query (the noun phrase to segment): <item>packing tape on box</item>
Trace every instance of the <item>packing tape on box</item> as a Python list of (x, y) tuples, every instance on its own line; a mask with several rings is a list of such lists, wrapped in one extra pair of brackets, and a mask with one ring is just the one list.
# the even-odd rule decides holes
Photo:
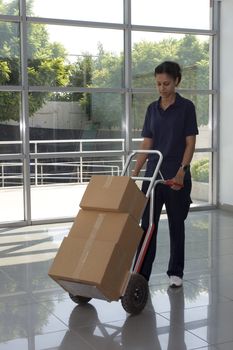
[(95, 238), (99, 229), (101, 226), (106, 215), (106, 213), (99, 213), (97, 216), (96, 220), (90, 233), (90, 235), (85, 245), (82, 253), (80, 257), (78, 265), (74, 272), (75, 277), (78, 278), (86, 261), (89, 254), (92, 246), (95, 240)]
[(98, 214), (92, 229), (90, 233), (90, 235), (89, 239), (94, 239), (96, 236), (97, 232), (101, 226), (106, 215), (106, 213), (100, 213)]
[(107, 177), (104, 184), (103, 183), (103, 188), (108, 189), (111, 185), (114, 178), (113, 176), (107, 176)]

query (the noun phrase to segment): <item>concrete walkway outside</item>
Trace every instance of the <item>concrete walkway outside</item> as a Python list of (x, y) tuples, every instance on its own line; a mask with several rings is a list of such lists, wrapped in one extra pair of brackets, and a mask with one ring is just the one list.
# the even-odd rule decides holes
[[(72, 185), (36, 186), (38, 187), (32, 186), (31, 189), (32, 216), (32, 220), (36, 220), (56, 218), (57, 219), (66, 217), (68, 218), (76, 216), (79, 210), (79, 204), (87, 185), (78, 185), (74, 184)], [(23, 205), (23, 188), (7, 188), (5, 189), (0, 189), (0, 223), (20, 221), (24, 220)]]

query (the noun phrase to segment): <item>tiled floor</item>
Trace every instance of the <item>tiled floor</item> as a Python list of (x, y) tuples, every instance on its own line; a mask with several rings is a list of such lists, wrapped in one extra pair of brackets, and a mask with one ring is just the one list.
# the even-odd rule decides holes
[(84, 307), (73, 303), (66, 292), (48, 277), (47, 273), (52, 260), (62, 239), (69, 231), (71, 223), (29, 227), (17, 229), (0, 229), (0, 350), (53, 350), (57, 349), (72, 350), (115, 350), (119, 349), (136, 350), (189, 350), (193, 349), (212, 350), (233, 350), (233, 215), (219, 210), (207, 212), (191, 212), (186, 224), (186, 262), (184, 286), (178, 290), (169, 290), (166, 272), (169, 248), (166, 217), (160, 222), (159, 232), (158, 253), (150, 283), (150, 297), (144, 311), (138, 316), (128, 316), (119, 302), (110, 302), (94, 299)]

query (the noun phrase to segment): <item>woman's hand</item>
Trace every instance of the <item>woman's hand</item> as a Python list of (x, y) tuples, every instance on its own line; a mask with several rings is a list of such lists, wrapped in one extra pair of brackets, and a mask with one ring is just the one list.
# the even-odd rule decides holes
[(131, 176), (134, 177), (138, 177), (138, 175), (140, 171), (139, 171), (135, 169), (133, 170), (132, 171)]
[(171, 182), (174, 184), (170, 186), (171, 188), (172, 189), (177, 191), (183, 188), (184, 184), (184, 179), (185, 173), (183, 169), (181, 168), (180, 167), (175, 177), (171, 179)]

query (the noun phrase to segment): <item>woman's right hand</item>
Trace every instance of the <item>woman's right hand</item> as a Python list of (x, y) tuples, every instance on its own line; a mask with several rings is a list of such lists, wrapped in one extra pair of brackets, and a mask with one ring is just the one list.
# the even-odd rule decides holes
[(140, 172), (134, 169), (133, 171), (132, 169), (132, 173), (131, 176), (133, 177), (137, 177), (139, 173)]
[[(138, 154), (136, 162), (135, 167), (132, 171), (132, 175), (130, 175), (134, 177), (138, 177), (138, 176), (144, 164), (147, 159), (148, 155), (147, 153), (140, 153), (142, 154)], [(151, 149), (153, 144), (153, 140), (150, 138), (144, 138), (141, 144), (140, 149), (146, 151), (144, 150), (149, 150)]]

